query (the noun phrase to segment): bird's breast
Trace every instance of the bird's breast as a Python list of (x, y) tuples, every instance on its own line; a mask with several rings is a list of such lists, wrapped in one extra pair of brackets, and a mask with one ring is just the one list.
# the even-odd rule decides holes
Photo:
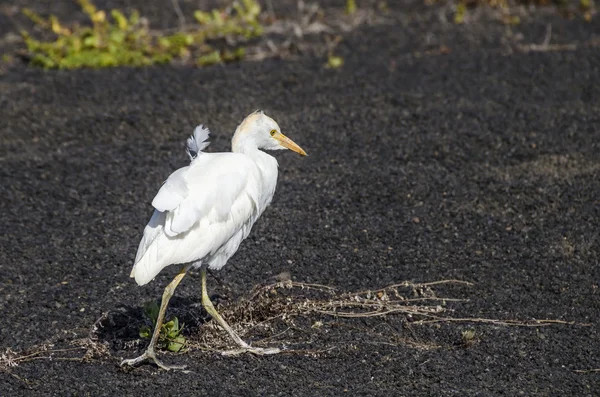
[(278, 164), (275, 158), (261, 151), (262, 156), (255, 160), (259, 172), (259, 176), (261, 183), (259, 210), (259, 216), (270, 203), (272, 199), (276, 189), (278, 174)]

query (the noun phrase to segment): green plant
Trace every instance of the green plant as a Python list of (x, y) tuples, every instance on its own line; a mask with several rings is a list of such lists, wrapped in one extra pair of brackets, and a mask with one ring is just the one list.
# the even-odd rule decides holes
[(346, 3), (346, 13), (350, 15), (354, 14), (356, 11), (356, 1), (354, 0), (347, 0)]
[(327, 68), (331, 68), (336, 69), (342, 67), (344, 63), (344, 61), (343, 57), (339, 56), (335, 56), (331, 54), (328, 56), (328, 60), (326, 66)]
[(263, 28), (258, 19), (261, 11), (260, 5), (254, 0), (242, 0), (232, 2), (232, 7), (233, 13), (227, 13), (222, 10), (213, 10), (209, 12), (204, 12), (199, 10), (194, 12), (194, 17), (199, 24), (203, 27), (207, 35), (212, 36), (238, 35), (247, 38), (251, 38), (259, 36), (263, 33)]
[(456, 11), (454, 15), (454, 23), (456, 24), (460, 24), (464, 23), (467, 12), (467, 7), (463, 2), (459, 2), (456, 6)]
[(464, 347), (469, 347), (476, 343), (476, 331), (473, 329), (467, 329), (463, 331), (462, 330), (461, 335), (462, 343)]
[[(146, 19), (135, 10), (128, 16), (115, 8), (109, 13), (97, 9), (91, 0), (76, 0), (91, 23), (84, 26), (76, 25), (69, 26), (63, 25), (54, 14), (45, 18), (28, 9), (22, 10), (34, 23), (43, 29), (51, 31), (56, 39), (45, 41), (34, 39), (29, 32), (23, 30), (21, 34), (27, 48), (27, 55), (33, 65), (49, 68), (70, 69), (86, 67), (97, 68), (119, 66), (145, 66), (160, 63), (166, 63), (176, 59), (187, 59), (192, 54), (196, 54), (198, 59), (208, 56), (217, 59), (216, 52), (220, 62), (238, 60), (244, 56), (243, 48), (229, 49), (214, 49), (208, 42), (215, 39), (228, 38), (228, 42), (244, 41), (261, 35), (263, 31), (259, 18), (261, 10), (257, 0), (235, 0), (231, 7), (221, 10), (216, 9), (209, 12), (195, 11), (194, 16), (198, 23), (191, 27), (169, 34), (150, 30)], [(211, 62), (198, 62), (200, 66)]]
[(342, 36), (337, 36), (333, 38), (325, 36), (325, 39), (328, 50), (327, 53), (328, 55), (327, 62), (324, 66), (327, 68), (336, 69), (342, 67), (344, 63), (344, 59), (342, 56), (334, 55), (334, 50), (342, 40)]
[[(184, 324), (179, 325), (179, 321), (177, 317), (172, 317), (174, 318), (162, 325), (157, 343), (158, 347), (174, 352), (181, 352), (187, 340), (180, 334), (184, 327)], [(140, 337), (147, 339), (151, 338), (159, 312), (159, 305), (154, 301), (144, 304), (144, 313), (147, 318), (151, 320), (153, 326), (145, 325), (141, 327), (139, 333)]]
[(228, 50), (220, 51), (214, 51), (208, 54), (200, 56), (196, 61), (197, 66), (207, 66), (215, 64), (222, 63), (231, 62), (243, 59), (246, 50), (242, 47), (234, 49), (233, 51)]

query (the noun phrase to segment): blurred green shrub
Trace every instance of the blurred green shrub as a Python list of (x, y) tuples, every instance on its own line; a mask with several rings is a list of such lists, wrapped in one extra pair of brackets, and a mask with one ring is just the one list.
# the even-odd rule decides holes
[[(91, 26), (65, 26), (52, 14), (46, 19), (28, 9), (22, 9), (23, 13), (44, 30), (50, 31), (56, 39), (45, 41), (36, 39), (27, 31), (20, 32), (27, 48), (27, 56), (32, 64), (49, 69), (101, 68), (119, 66), (145, 66), (160, 63), (167, 63), (177, 58), (185, 59), (194, 54), (197, 58), (197, 65), (203, 65), (238, 60), (244, 56), (243, 48), (237, 49), (216, 50), (207, 43), (211, 40), (222, 38), (232, 38), (236, 41), (244, 41), (261, 35), (263, 31), (259, 18), (261, 9), (256, 0), (236, 0), (226, 9), (207, 12), (197, 11), (193, 14), (197, 22), (193, 27), (170, 34), (166, 34), (150, 30), (147, 21), (135, 10), (128, 16), (115, 9), (111, 10), (108, 16), (104, 10), (98, 10), (91, 0), (76, 0), (91, 22)], [(211, 61), (207, 63), (207, 56)]]

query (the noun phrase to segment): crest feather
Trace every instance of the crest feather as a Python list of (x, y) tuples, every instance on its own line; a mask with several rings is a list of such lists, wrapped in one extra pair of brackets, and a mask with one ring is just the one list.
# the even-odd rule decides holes
[(191, 160), (197, 157), (201, 152), (204, 149), (208, 146), (210, 142), (208, 141), (210, 132), (210, 130), (201, 124), (196, 127), (192, 136), (187, 139), (187, 147), (186, 151)]

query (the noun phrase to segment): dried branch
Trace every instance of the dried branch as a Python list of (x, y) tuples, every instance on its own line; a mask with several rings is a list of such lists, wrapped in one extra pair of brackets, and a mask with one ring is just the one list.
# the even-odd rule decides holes
[(574, 372), (579, 373), (589, 373), (600, 372), (600, 368), (594, 368), (594, 369), (576, 370), (572, 371)]

